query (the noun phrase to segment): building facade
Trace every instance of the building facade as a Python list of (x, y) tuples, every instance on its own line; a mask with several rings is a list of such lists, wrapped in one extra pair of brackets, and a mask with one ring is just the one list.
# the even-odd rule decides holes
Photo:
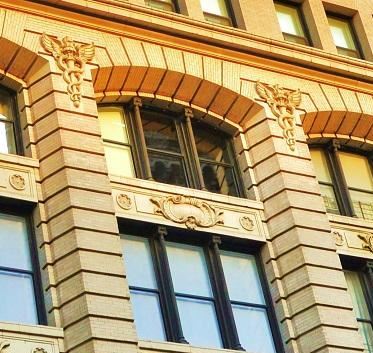
[(200, 353), (246, 351), (253, 353), (373, 353), (373, 0), (230, 0), (0, 0), (0, 353)]

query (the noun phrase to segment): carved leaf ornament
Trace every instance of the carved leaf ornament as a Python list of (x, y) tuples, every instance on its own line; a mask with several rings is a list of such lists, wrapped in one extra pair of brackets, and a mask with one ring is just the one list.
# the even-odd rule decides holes
[(295, 108), (299, 106), (301, 102), (301, 93), (299, 89), (294, 92), (285, 90), (277, 85), (264, 85), (258, 81), (256, 84), (256, 90), (259, 96), (264, 99), (271, 109), (272, 113), (278, 118), (278, 123), (283, 131), (283, 135), (290, 150), (294, 151), (296, 138), (295, 133)]
[(197, 227), (201, 227), (206, 228), (221, 224), (224, 224), (223, 217), (223, 211), (219, 210), (205, 202), (191, 197), (178, 195), (176, 196), (154, 197), (149, 200), (155, 205), (155, 214), (161, 215), (167, 219), (180, 224), (185, 224), (188, 229), (194, 229)]
[(365, 249), (369, 250), (369, 251), (373, 252), (373, 234), (366, 234), (362, 235), (358, 235), (359, 238), (363, 241), (362, 248)]
[(86, 62), (91, 61), (95, 54), (95, 49), (94, 44), (85, 45), (77, 44), (69, 37), (64, 37), (62, 41), (52, 38), (44, 33), (41, 37), (41, 43), (44, 49), (53, 55), (59, 68), (63, 73), (63, 79), (68, 84), (67, 91), (75, 107), (79, 107), (81, 100), (81, 85), (83, 81), (83, 75)]

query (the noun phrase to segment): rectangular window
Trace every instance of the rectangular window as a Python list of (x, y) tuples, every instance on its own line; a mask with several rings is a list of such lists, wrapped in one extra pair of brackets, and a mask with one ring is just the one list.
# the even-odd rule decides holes
[(370, 310), (372, 304), (369, 300), (368, 290), (366, 285), (367, 281), (367, 275), (361, 272), (355, 271), (345, 271), (345, 276), (347, 284), (348, 291), (351, 297), (354, 312), (358, 322), (360, 335), (362, 335), (365, 347), (367, 353), (373, 353), (373, 320), (371, 315)]
[(0, 88), (0, 153), (15, 154), (17, 153), (17, 149), (15, 137), (15, 118), (13, 96), (9, 92), (4, 89)]
[(37, 299), (35, 295), (36, 278), (33, 269), (28, 236), (28, 229), (26, 221), (23, 217), (0, 213), (0, 313), (0, 321), (29, 324), (39, 324), (37, 305)]
[[(255, 352), (272, 353), (276, 352), (269, 320), (269, 309), (266, 303), (256, 263), (256, 259), (253, 255), (219, 249), (219, 245), (216, 239), (207, 245), (199, 243), (186, 243), (176, 242), (175, 233), (165, 240), (166, 231), (164, 227), (150, 227), (145, 231), (153, 236), (141, 237), (137, 235), (138, 230), (129, 231), (132, 234), (121, 235), (125, 266), (130, 288), (136, 326), (139, 338), (144, 339), (165, 340), (213, 348), (244, 349)], [(145, 228), (141, 228), (142, 236)]]
[(201, 5), (206, 21), (228, 26), (232, 26), (233, 24), (232, 19), (232, 15), (228, 3), (224, 0), (201, 0)]
[(145, 4), (152, 8), (156, 9), (161, 10), (172, 12), (177, 12), (175, 4), (173, 0), (145, 0)]
[(328, 15), (328, 20), (332, 36), (338, 52), (339, 54), (356, 58), (361, 58), (362, 56), (358, 47), (350, 19), (331, 16), (332, 15)]
[(280, 27), (283, 34), (285, 40), (287, 41), (305, 45), (309, 45), (310, 43), (309, 39), (306, 34), (305, 29), (304, 23), (302, 17), (301, 10), (299, 6), (291, 4), (279, 2), (275, 2), (275, 8)]

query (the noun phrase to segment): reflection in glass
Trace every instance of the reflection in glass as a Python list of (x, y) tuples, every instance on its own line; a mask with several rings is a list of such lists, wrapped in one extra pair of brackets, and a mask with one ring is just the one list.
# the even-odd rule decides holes
[(128, 134), (125, 122), (123, 113), (123, 109), (118, 107), (100, 107), (98, 110), (98, 116), (102, 135), (103, 139), (118, 142), (127, 144), (129, 143)]
[(185, 170), (182, 157), (172, 155), (168, 155), (150, 151), (148, 151), (149, 160), (153, 179), (156, 181), (168, 184), (183, 186), (188, 187)]
[(327, 212), (335, 214), (340, 214), (340, 213), (336, 197), (334, 190), (334, 187), (331, 185), (320, 184), (320, 187), (321, 195), (323, 199)]
[(109, 174), (122, 176), (129, 177), (135, 177), (135, 172), (132, 157), (131, 151), (130, 147), (118, 144), (112, 144), (104, 141), (104, 148), (107, 165), (108, 170)]
[(0, 213), (0, 239), (1, 243), (0, 250), (0, 266), (5, 267), (24, 270), (31, 270), (31, 262), (30, 255), (26, 222), (24, 218), (7, 214)]
[(334, 18), (328, 17), (328, 20), (333, 39), (336, 46), (339, 47), (356, 50), (356, 48), (351, 31), (350, 25), (348, 20), (338, 18)]
[(234, 317), (236, 324), (241, 345), (249, 352), (262, 353), (276, 353), (267, 316), (266, 309), (236, 305), (232, 305)]
[(226, 251), (220, 251), (222, 265), (223, 265), (224, 276), (227, 284), (229, 296), (232, 301), (236, 301), (260, 304), (265, 304), (255, 259), (254, 255), (243, 254)]
[(212, 302), (177, 296), (177, 304), (180, 316), (183, 332), (186, 339), (190, 344), (206, 347), (222, 347), (218, 324), (214, 307)]
[(148, 239), (139, 236), (121, 235), (121, 240), (124, 260), (128, 281), (130, 286), (144, 287), (150, 289), (156, 289), (157, 288), (154, 270), (153, 267), (150, 246)]
[(167, 242), (166, 245), (168, 259), (170, 266), (173, 284), (174, 286), (175, 292), (186, 294), (198, 295), (208, 297), (212, 295), (207, 268), (204, 255), (203, 249), (199, 247), (195, 246), (171, 242)]
[(175, 10), (173, 0), (145, 0), (145, 4), (155, 9), (157, 9), (174, 12)]
[(14, 116), (12, 106), (12, 99), (11, 95), (7, 92), (0, 89), (0, 153), (14, 154), (18, 153), (16, 151), (14, 128), (13, 121), (14, 123)]
[(137, 333), (140, 339), (157, 340), (165, 341), (166, 339), (160, 307), (158, 295), (154, 293), (132, 290), (130, 292), (131, 296), (131, 300), (134, 312), (134, 316)]
[(38, 322), (32, 276), (28, 274), (24, 274), (5, 271), (0, 270), (0, 321), (4, 321), (28, 324), (37, 324)]
[(363, 338), (364, 345), (366, 350), (367, 351), (363, 353), (373, 353), (373, 330), (372, 323), (362, 322), (358, 322), (359, 330), (360, 333)]
[(233, 196), (238, 196), (238, 193), (235, 180), (233, 169), (232, 167), (226, 167), (221, 165), (215, 164), (209, 164), (201, 162), (202, 173), (206, 189), (209, 191), (226, 195)]

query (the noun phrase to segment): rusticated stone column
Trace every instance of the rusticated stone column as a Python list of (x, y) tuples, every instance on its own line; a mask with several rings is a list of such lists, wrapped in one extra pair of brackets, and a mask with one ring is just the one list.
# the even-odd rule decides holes
[(128, 288), (124, 272), (120, 241), (102, 143), (97, 115), (97, 109), (89, 71), (85, 69), (85, 76), (81, 86), (81, 96), (80, 103), (73, 102), (67, 91), (67, 85), (54, 59), (50, 56), (46, 65), (31, 77), (28, 89), (30, 102), (25, 102), (25, 109), (30, 109), (32, 118), (28, 126), (32, 132), (29, 143), (26, 147), (29, 154), (40, 160), (39, 181), (40, 201), (34, 213), (35, 225), (39, 249), (43, 257), (41, 263), (48, 320), (50, 324), (64, 328), (66, 352), (83, 353), (96, 352), (124, 352), (129, 353), (137, 351), (137, 341), (129, 299)]
[(310, 158), (308, 146), (301, 125), (295, 126), (295, 144), (292, 149), (284, 137), (284, 131), (280, 126), (277, 118), (267, 104), (263, 103), (264, 109), (251, 119), (246, 127), (247, 150), (252, 162), (257, 187), (264, 206), (269, 233), (268, 241), (261, 252), (283, 339), (287, 352), (305, 353), (309, 352), (332, 353), (363, 352), (363, 345), (358, 330), (340, 261), (330, 234), (330, 227)]

